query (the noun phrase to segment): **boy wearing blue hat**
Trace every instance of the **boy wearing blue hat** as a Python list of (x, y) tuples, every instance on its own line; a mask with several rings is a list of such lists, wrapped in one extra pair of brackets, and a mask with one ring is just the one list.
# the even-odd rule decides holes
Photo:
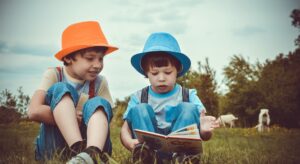
[[(133, 151), (133, 162), (139, 159), (141, 163), (153, 163), (153, 156), (154, 152), (148, 146), (141, 143), (136, 139), (136, 135), (133, 129), (138, 129), (167, 135), (172, 132), (192, 124), (197, 124), (200, 130), (200, 135), (203, 140), (208, 140), (211, 138), (213, 129), (218, 127), (219, 125), (214, 116), (205, 116), (205, 109), (202, 103), (198, 97), (195, 89), (191, 89), (187, 90), (175, 82), (177, 78), (184, 75), (189, 69), (191, 64), (190, 60), (185, 54), (181, 53), (180, 48), (175, 38), (171, 35), (167, 33), (154, 33), (150, 35), (145, 44), (143, 52), (135, 55), (131, 58), (131, 64), (137, 71), (149, 79), (150, 85), (132, 94), (126, 111), (123, 116), (124, 122), (121, 132), (121, 140), (124, 146), (129, 150)], [(158, 152), (158, 159), (159, 163), (163, 159), (171, 160), (174, 153), (170, 153)], [(200, 152), (188, 152), (183, 156), (188, 157), (193, 157)], [(191, 160), (196, 163), (199, 163), (199, 158), (196, 160)]]

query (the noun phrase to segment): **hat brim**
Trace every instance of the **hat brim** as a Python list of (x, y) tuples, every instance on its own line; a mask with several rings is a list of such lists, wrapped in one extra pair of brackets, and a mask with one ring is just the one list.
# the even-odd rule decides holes
[(63, 49), (57, 53), (56, 52), (55, 56), (58, 60), (62, 61), (63, 57), (64, 57), (73, 52), (83, 49), (93, 47), (104, 47), (108, 48), (104, 55), (106, 55), (116, 50), (118, 50), (118, 48), (113, 46), (107, 45), (102, 45), (98, 44), (96, 45), (80, 45), (74, 46), (64, 49)]
[(182, 70), (178, 73), (178, 77), (183, 76), (189, 69), (191, 65), (191, 61), (190, 60), (185, 54), (176, 52), (168, 51), (152, 51), (150, 52), (144, 52), (136, 54), (131, 58), (131, 63), (134, 68), (140, 73), (145, 76), (146, 76), (144, 70), (142, 68), (141, 63), (142, 59), (146, 54), (154, 52), (165, 52), (171, 55), (176, 58), (180, 62), (182, 66)]

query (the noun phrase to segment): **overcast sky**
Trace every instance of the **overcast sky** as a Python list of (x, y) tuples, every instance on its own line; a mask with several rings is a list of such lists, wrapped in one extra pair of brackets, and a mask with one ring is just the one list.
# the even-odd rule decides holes
[(273, 60), (280, 53), (286, 54), (295, 49), (294, 40), (299, 33), (297, 29), (291, 25), (290, 15), (292, 10), (300, 7), (300, 0), (229, 0), (225, 1), (209, 0), (136, 0), (82, 1), (68, 0), (64, 1), (58, 0), (0, 0), (0, 92), (6, 88), (13, 92), (21, 85), (26, 94), (32, 95), (39, 84), (43, 73), (48, 68), (63, 65), (53, 57), (60, 49), (62, 31), (69, 25), (81, 21), (95, 20), (100, 22), (102, 28), (110, 44), (117, 46), (119, 50), (104, 58), (105, 65), (104, 70), (100, 73), (108, 79), (109, 85), (113, 98), (123, 99), (135, 91), (147, 85), (149, 81), (134, 70), (130, 63), (131, 56), (142, 51), (145, 41), (150, 33), (162, 31), (171, 33), (179, 42), (182, 52), (188, 55), (192, 62), (192, 69), (197, 69), (197, 61), (205, 62), (206, 56), (209, 60), (210, 65), (217, 73), (217, 81), (221, 84), (223, 68), (228, 65), (230, 58), (234, 55), (241, 55), (253, 63), (257, 61), (263, 62), (267, 59)]

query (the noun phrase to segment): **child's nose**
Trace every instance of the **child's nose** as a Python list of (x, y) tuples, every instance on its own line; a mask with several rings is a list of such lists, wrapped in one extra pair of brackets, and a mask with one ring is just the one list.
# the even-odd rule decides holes
[(93, 67), (99, 68), (103, 65), (102, 64), (100, 61), (96, 61), (93, 63)]
[(161, 81), (164, 81), (165, 80), (165, 76), (163, 74), (159, 74), (158, 78), (160, 82)]

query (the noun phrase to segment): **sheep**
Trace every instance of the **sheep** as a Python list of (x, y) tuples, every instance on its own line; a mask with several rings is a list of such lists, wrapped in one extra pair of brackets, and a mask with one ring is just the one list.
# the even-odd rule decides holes
[(231, 129), (233, 126), (234, 128), (234, 121), (239, 119), (232, 114), (225, 114), (227, 115), (221, 115), (220, 118), (219, 116), (217, 120), (220, 124), (221, 126), (222, 124), (225, 128), (227, 123), (228, 124), (229, 124)]
[(258, 126), (257, 124), (255, 128), (257, 128), (259, 132), (263, 132), (265, 130), (270, 131), (269, 127), (270, 123), (270, 120), (269, 109), (261, 109), (258, 117)]

